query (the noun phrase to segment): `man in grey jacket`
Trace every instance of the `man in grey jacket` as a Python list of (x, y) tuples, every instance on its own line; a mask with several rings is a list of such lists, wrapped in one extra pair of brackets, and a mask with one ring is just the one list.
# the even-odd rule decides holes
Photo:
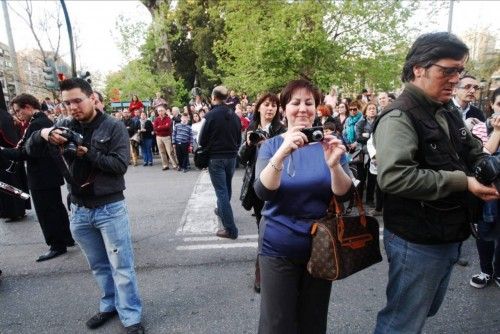
[[(26, 145), (28, 154), (44, 146), (45, 141), (64, 147), (64, 155), (69, 166), (69, 173), (66, 173), (71, 203), (71, 232), (86, 256), (101, 291), (100, 311), (86, 322), (86, 326), (92, 329), (100, 326), (118, 314), (128, 333), (145, 333), (141, 321), (142, 306), (138, 290), (133, 258), (133, 254), (128, 215), (123, 192), (125, 188), (124, 176), (130, 157), (128, 133), (123, 123), (95, 109), (95, 96), (90, 86), (85, 80), (73, 78), (65, 80), (60, 83), (63, 101), (69, 108), (73, 118), (67, 127), (83, 136), (83, 142), (79, 143), (60, 128), (46, 128), (34, 133)], [(69, 149), (68, 142), (72, 142), (76, 145), (73, 150)]]

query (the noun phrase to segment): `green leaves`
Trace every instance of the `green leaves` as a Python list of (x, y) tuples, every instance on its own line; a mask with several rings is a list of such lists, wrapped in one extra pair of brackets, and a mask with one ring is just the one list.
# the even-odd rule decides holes
[[(308, 78), (326, 92), (333, 84), (341, 87), (343, 92), (355, 93), (365, 87), (379, 90), (390, 90), (399, 86), (399, 77), (404, 57), (409, 45), (409, 29), (406, 22), (421, 3), (417, 1), (379, 0), (353, 0), (331, 1), (327, 0), (303, 1), (277, 0), (178, 0), (171, 7), (170, 2), (150, 2), (142, 0), (153, 12), (153, 23), (148, 32), (146, 42), (141, 48), (141, 60), (136, 63), (132, 62), (123, 69), (120, 79), (125, 91), (151, 93), (163, 87), (164, 94), (176, 87), (172, 99), (188, 98), (184, 92), (196, 85), (207, 93), (217, 84), (222, 83), (229, 87), (255, 96), (263, 91), (279, 91), (288, 81), (298, 78)], [(167, 74), (160, 65), (165, 59), (165, 53), (158, 52), (159, 48), (170, 52), (173, 66), (167, 68)], [(123, 30), (124, 41), (133, 46), (133, 37), (130, 30)]]
[(386, 89), (395, 84), (400, 71), (401, 55), (407, 51), (406, 31), (404, 24), (411, 13), (410, 7), (415, 3), (409, 3), (406, 8), (398, 1), (309, 1), (293, 2), (281, 0), (266, 2), (253, 0), (235, 2), (227, 0), (225, 16), (225, 30), (227, 38), (216, 41), (214, 49), (218, 64), (222, 71), (223, 82), (232, 87), (254, 94), (267, 90), (278, 90), (290, 80), (301, 77), (311, 80), (326, 91), (333, 83), (357, 91), (366, 85)]
[(167, 100), (171, 103), (178, 106), (182, 105), (186, 99), (188, 94), (187, 90), (184, 88), (183, 83), (175, 79), (171, 73), (153, 73), (149, 67), (141, 60), (133, 60), (127, 64), (124, 68), (117, 72), (111, 74), (107, 77), (105, 90), (107, 96), (111, 96), (114, 89), (119, 89), (121, 94), (121, 101), (129, 101), (134, 94), (138, 95), (140, 99), (146, 100), (154, 97), (155, 93), (159, 91), (164, 93)]

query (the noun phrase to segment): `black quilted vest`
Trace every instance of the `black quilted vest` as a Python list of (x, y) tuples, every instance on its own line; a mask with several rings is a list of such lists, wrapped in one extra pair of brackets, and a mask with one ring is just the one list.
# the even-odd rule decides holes
[[(384, 193), (384, 211), (383, 215), (385, 228), (408, 241), (423, 244), (439, 244), (463, 241), (470, 236), (470, 216), (466, 191), (453, 193), (447, 197), (432, 201), (422, 201)], [(453, 171), (460, 170), (469, 175), (472, 163), (467, 160), (470, 145), (467, 140), (467, 134), (462, 119), (456, 111), (450, 110), (444, 113), (449, 129), (450, 136), (440, 127), (434, 116), (434, 111), (427, 108), (422, 108), (413, 94), (405, 90), (380, 116), (374, 125), (374, 132), (380, 119), (392, 110), (399, 109), (409, 117), (418, 136), (418, 149), (415, 159), (422, 169)], [(396, 137), (393, 144), (397, 145)]]

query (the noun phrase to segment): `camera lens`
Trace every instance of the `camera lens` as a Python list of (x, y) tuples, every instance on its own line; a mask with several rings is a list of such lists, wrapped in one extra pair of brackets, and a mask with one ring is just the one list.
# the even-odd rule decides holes
[(313, 132), (311, 137), (313, 141), (317, 142), (322, 140), (324, 138), (323, 133), (322, 131), (318, 130), (317, 130)]

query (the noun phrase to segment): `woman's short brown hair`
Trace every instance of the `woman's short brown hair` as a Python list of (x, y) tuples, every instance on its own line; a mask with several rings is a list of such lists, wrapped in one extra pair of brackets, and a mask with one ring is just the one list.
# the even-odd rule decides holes
[(309, 81), (304, 79), (300, 79), (289, 82), (287, 85), (280, 93), (280, 104), (284, 111), (286, 109), (286, 105), (290, 102), (293, 92), (299, 89), (305, 89), (313, 95), (315, 103), (315, 107), (319, 105), (321, 100), (321, 94), (320, 90)]

